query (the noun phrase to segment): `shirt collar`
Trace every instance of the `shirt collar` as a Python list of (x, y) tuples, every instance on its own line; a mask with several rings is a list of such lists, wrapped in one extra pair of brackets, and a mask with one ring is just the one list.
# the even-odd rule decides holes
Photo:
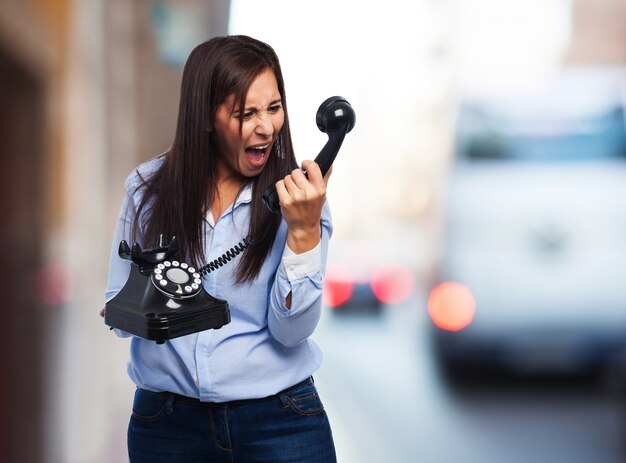
[[(229, 207), (224, 213), (223, 216), (225, 216), (233, 212), (239, 205), (244, 204), (250, 203), (252, 200), (252, 182), (246, 182), (242, 188), (242, 189), (236, 198), (234, 204)], [(212, 213), (210, 207), (205, 215), (205, 219), (212, 228), (215, 224)]]
[(243, 187), (239, 195), (238, 195), (232, 208), (236, 208), (239, 204), (248, 203), (252, 201), (252, 182), (248, 181)]

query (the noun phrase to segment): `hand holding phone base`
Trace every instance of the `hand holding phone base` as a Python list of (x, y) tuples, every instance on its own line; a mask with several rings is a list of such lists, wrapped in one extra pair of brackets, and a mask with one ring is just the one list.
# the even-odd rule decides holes
[(168, 245), (161, 234), (158, 248), (142, 250), (136, 242), (131, 249), (124, 240), (120, 244), (118, 253), (122, 259), (131, 260), (131, 268), (129, 278), (122, 290), (105, 305), (105, 324), (143, 338), (162, 343), (166, 340), (208, 329), (217, 329), (230, 322), (230, 312), (226, 301), (215, 298), (207, 293), (202, 286), (200, 274), (193, 267), (173, 259), (181, 248), (178, 239), (174, 236)]

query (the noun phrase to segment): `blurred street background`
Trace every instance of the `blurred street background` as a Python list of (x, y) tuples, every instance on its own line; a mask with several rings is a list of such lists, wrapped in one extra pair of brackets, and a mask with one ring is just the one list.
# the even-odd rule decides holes
[(329, 258), (323, 317), (314, 337), (326, 357), (315, 379), (331, 420), (340, 463), (540, 462), (613, 463), (626, 461), (626, 130), (624, 120), (626, 45), (626, 0), (391, 0), (383, 1), (319, 0), (312, 2), (277, 0), (0, 0), (0, 130), (3, 166), (0, 170), (3, 304), (0, 343), (0, 454), (3, 462), (114, 463), (127, 461), (126, 432), (134, 387), (126, 375), (129, 341), (111, 334), (97, 313), (103, 305), (111, 240), (126, 177), (136, 165), (167, 150), (174, 134), (182, 67), (192, 47), (214, 35), (247, 34), (273, 45), (282, 63), (297, 159), (313, 159), (328, 138), (315, 127), (318, 104), (333, 94), (347, 98), (358, 118), (335, 162), (328, 194), (335, 226)]

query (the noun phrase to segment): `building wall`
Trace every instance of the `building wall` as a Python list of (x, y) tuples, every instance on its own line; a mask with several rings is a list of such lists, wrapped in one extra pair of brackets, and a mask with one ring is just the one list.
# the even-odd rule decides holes
[(567, 58), (568, 63), (577, 64), (621, 65), (626, 63), (626, 0), (572, 0), (572, 42)]
[(0, 279), (7, 285), (3, 299), (3, 331), (0, 341), (2, 379), (0, 383), (2, 413), (0, 417), (0, 452), (5, 461), (41, 461), (45, 454), (45, 422), (47, 375), (46, 353), (50, 307), (41, 296), (41, 276), (45, 264), (47, 231), (59, 226), (62, 221), (63, 142), (61, 118), (65, 28), (67, 6), (65, 1), (24, 1), (6, 0), (0, 10), (0, 131), (3, 165), (0, 175), (1, 201), (0, 236), (7, 252), (0, 263)]

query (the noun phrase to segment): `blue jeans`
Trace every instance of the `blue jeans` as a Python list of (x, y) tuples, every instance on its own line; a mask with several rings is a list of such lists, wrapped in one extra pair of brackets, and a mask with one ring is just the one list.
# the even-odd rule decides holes
[(197, 462), (212, 463), (249, 463), (260, 462), (283, 463), (332, 463), (336, 461), (333, 439), (328, 419), (314, 384), (311, 378), (268, 398), (220, 403), (204, 403), (170, 393), (157, 393), (140, 389), (136, 390), (128, 432), (128, 449), (131, 463), (153, 463), (170, 462), (193, 463)]

